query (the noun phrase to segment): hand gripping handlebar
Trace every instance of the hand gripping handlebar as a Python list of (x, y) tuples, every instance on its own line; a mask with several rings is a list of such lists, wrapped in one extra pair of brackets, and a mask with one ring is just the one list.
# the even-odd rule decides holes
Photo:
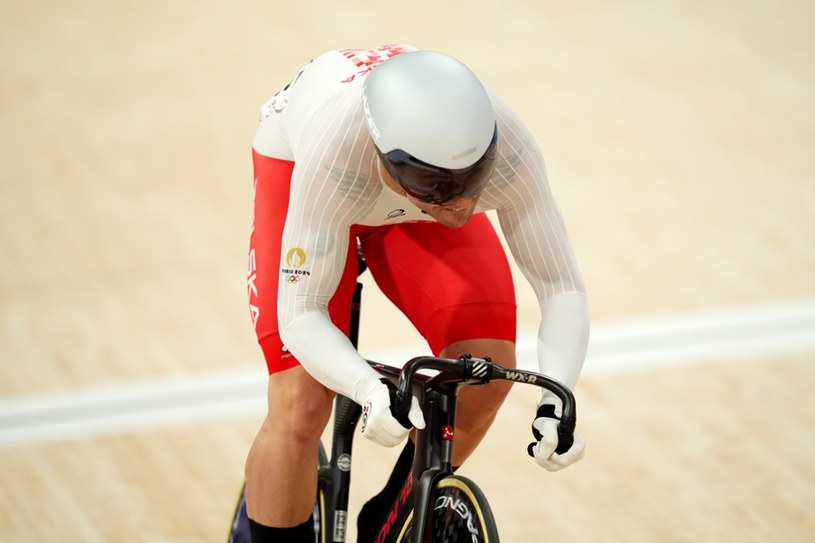
[(576, 422), (576, 408), (574, 396), (570, 389), (558, 381), (536, 372), (506, 368), (494, 363), (488, 358), (480, 359), (466, 355), (456, 359), (448, 359), (432, 357), (417, 357), (409, 361), (401, 370), (393, 408), (397, 416), (406, 419), (410, 409), (415, 375), (420, 369), (439, 370), (445, 379), (432, 378), (425, 381), (425, 386), (432, 390), (434, 383), (459, 383), (466, 385), (484, 384), (494, 380), (505, 380), (544, 388), (555, 394), (562, 401), (562, 412), (558, 428), (558, 446), (556, 451), (559, 455), (566, 451), (573, 445)]

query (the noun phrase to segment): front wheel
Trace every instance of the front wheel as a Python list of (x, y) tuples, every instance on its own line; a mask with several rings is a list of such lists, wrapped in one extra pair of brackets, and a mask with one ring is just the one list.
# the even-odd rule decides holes
[[(431, 491), (427, 524), (422, 541), (428, 543), (498, 543), (499, 539), (496, 524), (491, 510), (484, 494), (474, 482), (462, 476), (449, 476), (437, 482)], [(411, 514), (397, 539), (397, 543), (410, 543), (414, 533), (413, 515)]]

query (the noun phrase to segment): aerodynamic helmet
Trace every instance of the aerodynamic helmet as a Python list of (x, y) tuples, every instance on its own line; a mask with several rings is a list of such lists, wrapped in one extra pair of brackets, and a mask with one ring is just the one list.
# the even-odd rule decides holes
[(487, 92), (477, 77), (461, 62), (445, 54), (432, 51), (411, 51), (388, 59), (369, 73), (363, 87), (363, 105), (370, 134), (386, 170), (409, 195), (424, 202), (439, 205), (463, 195), (474, 196), (482, 191), (493, 171), (497, 152), (497, 132), (495, 114)]

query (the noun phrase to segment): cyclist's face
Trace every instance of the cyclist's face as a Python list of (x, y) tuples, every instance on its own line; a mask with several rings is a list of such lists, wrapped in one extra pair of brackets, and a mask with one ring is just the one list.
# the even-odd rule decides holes
[(473, 196), (461, 196), (451, 201), (441, 205), (428, 204), (409, 195), (402, 188), (388, 173), (380, 162), (380, 171), (385, 184), (392, 190), (406, 197), (411, 203), (441, 224), (445, 226), (455, 228), (463, 226), (467, 223), (474, 212), (479, 199), (480, 199), (480, 193)]
[(473, 196), (461, 196), (447, 203), (440, 205), (436, 205), (425, 203), (406, 194), (406, 198), (413, 204), (444, 226), (455, 228), (463, 226), (467, 223), (473, 214), (481, 194)]

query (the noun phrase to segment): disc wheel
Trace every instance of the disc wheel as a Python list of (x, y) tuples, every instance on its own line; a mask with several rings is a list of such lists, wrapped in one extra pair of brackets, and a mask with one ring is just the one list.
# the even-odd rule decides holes
[[(423, 543), (498, 543), (499, 539), (493, 515), (483, 492), (469, 479), (458, 476), (450, 476), (438, 481), (431, 492), (427, 526), (422, 539)], [(413, 517), (411, 513), (397, 539), (397, 543), (410, 543), (414, 530)]]

